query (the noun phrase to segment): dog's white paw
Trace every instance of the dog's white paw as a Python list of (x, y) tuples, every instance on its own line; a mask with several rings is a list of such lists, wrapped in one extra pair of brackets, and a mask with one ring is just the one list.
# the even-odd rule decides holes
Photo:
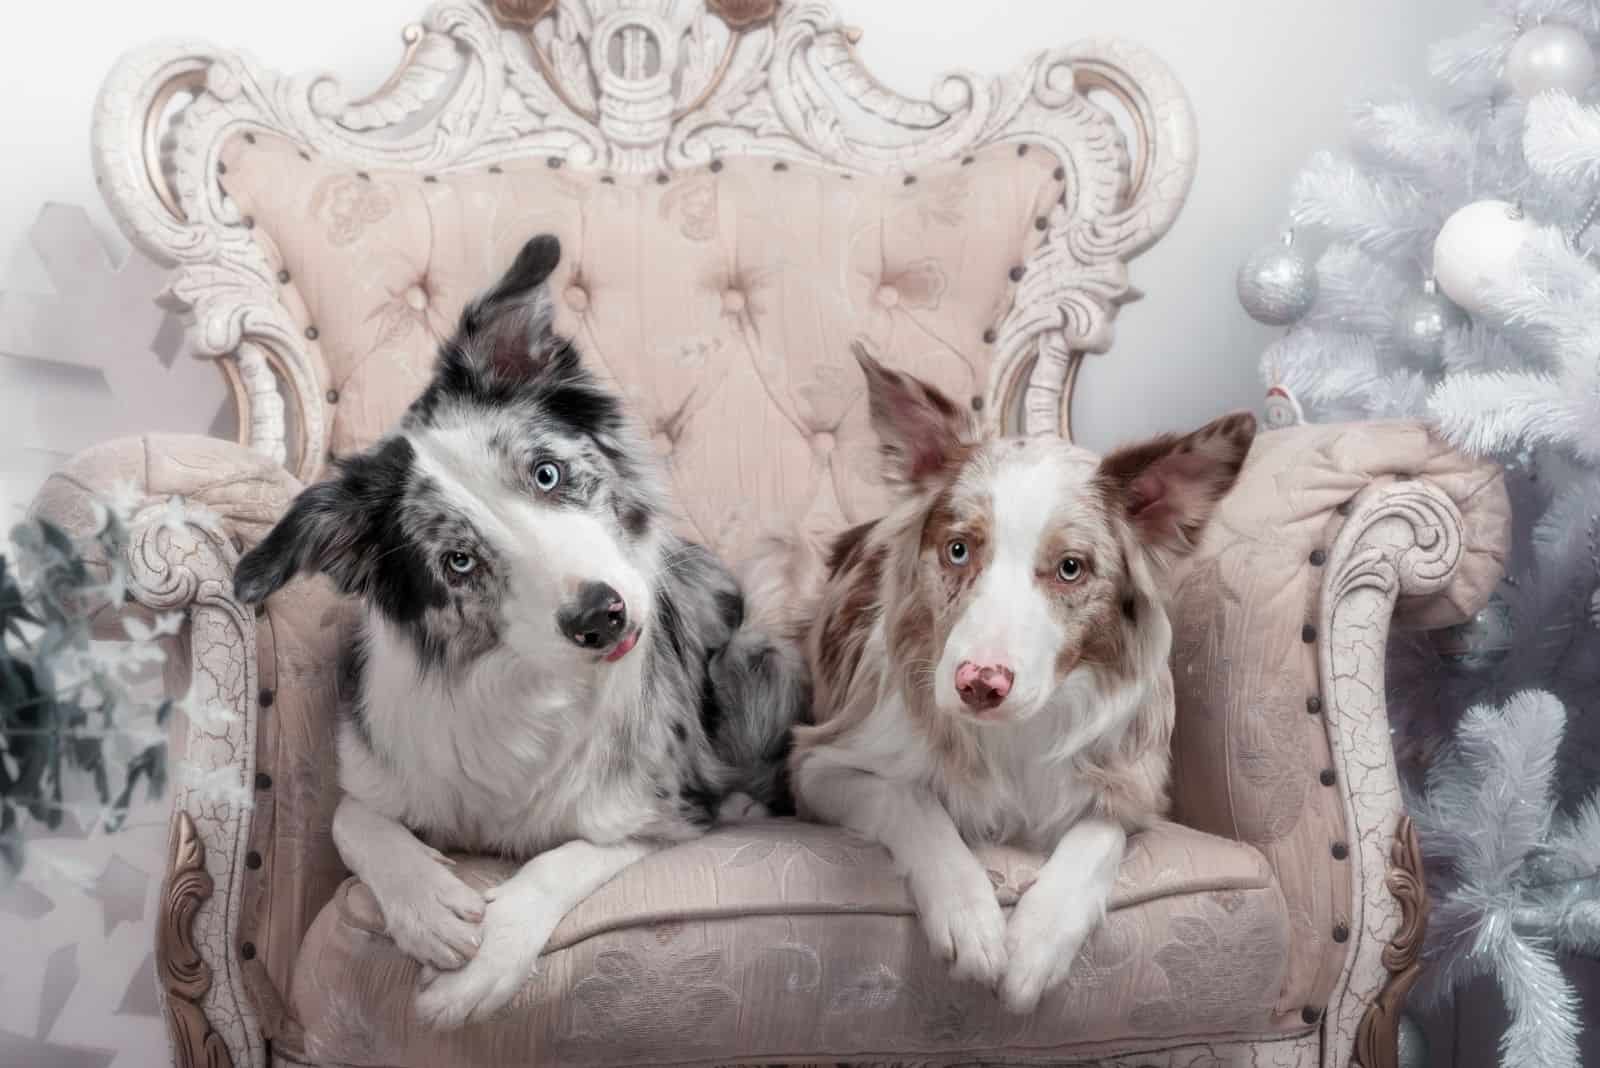
[(766, 806), (749, 795), (742, 792), (734, 792), (726, 796), (720, 804), (717, 815), (717, 822), (726, 824), (767, 819), (770, 815), (770, 811)]
[(459, 969), (474, 957), (482, 943), (480, 926), (486, 911), (485, 898), (455, 875), (450, 862), (436, 853), (431, 861), (402, 872), (397, 870), (369, 884), (383, 916), (387, 933), (400, 950), (425, 965), (440, 970)]
[(540, 953), (563, 915), (533, 890), (512, 888), (508, 885), (487, 891), (488, 904), (482, 926), (483, 944), (470, 963), (456, 971), (425, 975), (414, 1005), (418, 1017), (425, 1025), (439, 1030), (485, 1021), (508, 1004), (535, 973)]
[(944, 878), (917, 895), (919, 916), (934, 953), (950, 964), (952, 978), (976, 981), (993, 989), (1007, 968), (1006, 923), (992, 886), (980, 870), (975, 879)]
[(1040, 886), (1036, 885), (1022, 897), (1014, 908), (1005, 933), (1007, 968), (999, 990), (1002, 1001), (1014, 1013), (1028, 1013), (1035, 1009), (1044, 995), (1065, 981), (1077, 955), (1099, 918), (1099, 910), (1087, 902), (1059, 894), (1039, 893)]

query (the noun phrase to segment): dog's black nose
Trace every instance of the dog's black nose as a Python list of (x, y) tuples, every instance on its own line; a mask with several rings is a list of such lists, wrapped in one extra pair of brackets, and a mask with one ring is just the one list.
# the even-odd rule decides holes
[(599, 649), (611, 644), (623, 635), (627, 624), (626, 604), (619, 593), (607, 584), (599, 582), (586, 582), (580, 586), (576, 598), (558, 612), (557, 621), (561, 632), (581, 647)]

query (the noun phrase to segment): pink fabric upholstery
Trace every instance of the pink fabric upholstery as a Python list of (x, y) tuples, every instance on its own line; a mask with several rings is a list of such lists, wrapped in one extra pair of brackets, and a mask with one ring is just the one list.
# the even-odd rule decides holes
[[(536, 977), (501, 1018), (451, 1034), (428, 1033), (410, 1013), (419, 969), (382, 934), (381, 918), (365, 886), (349, 880), (312, 926), (296, 973), (293, 998), (311, 1057), (352, 1065), (635, 1064), (759, 1061), (769, 1050), (824, 1060), (926, 1055), (960, 1059), (1005, 1050), (1041, 1055), (1149, 1047), (1171, 1039), (1270, 1035), (1304, 1028), (1273, 1013), (1274, 1001), (1291, 953), (1288, 918), (1272, 872), (1255, 849), (1171, 824), (1134, 838), (1117, 886), (1107, 926), (1094, 937), (1070, 982), (1028, 1017), (1011, 1016), (984, 987), (949, 981), (946, 966), (930, 957), (905, 888), (882, 849), (836, 829), (784, 821), (726, 829), (630, 867), (575, 910), (556, 931)], [(1032, 881), (1042, 858), (1010, 848), (982, 854), (1003, 905), (1009, 906)], [(478, 886), (493, 885), (513, 870), (502, 861), (464, 860), (464, 876)]]
[(498, 276), (527, 237), (546, 231), (559, 235), (565, 255), (552, 281), (559, 330), (577, 339), (590, 362), (621, 386), (666, 458), (690, 534), (735, 560), (766, 531), (834, 531), (877, 512), (875, 445), (866, 424), (862, 380), (848, 349), (852, 339), (867, 336), (891, 363), (932, 379), (963, 401), (983, 391), (992, 355), (984, 337), (1012, 299), (1012, 272), (1041, 238), (1035, 223), (1062, 193), (1062, 173), (1048, 153), (995, 148), (912, 175), (883, 178), (747, 158), (673, 176), (668, 182), (578, 172), (540, 159), (429, 179), (414, 173), (359, 173), (266, 136), (230, 142), (224, 185), (286, 276), (284, 301), (316, 336), (336, 454), (364, 446), (390, 427), (426, 381), (439, 339), (450, 332), (462, 303)]
[(1269, 858), (1288, 904), (1296, 947), (1277, 1006), (1284, 1014), (1325, 1006), (1345, 957), (1332, 932), (1355, 921), (1349, 865), (1334, 856), (1334, 843), (1347, 843), (1342, 792), (1320, 776), (1332, 763), (1318, 677), (1317, 648), (1302, 628), (1316, 624), (1324, 567), (1313, 559), (1313, 550), (1328, 551), (1343, 520), (1337, 508), (1374, 480), (1399, 476), (1426, 478), (1457, 503), (1465, 521), (1464, 557), (1449, 589), (1428, 602), (1399, 605), (1397, 618), (1438, 626), (1459, 621), (1478, 609), (1499, 579), (1508, 538), (1509, 506), (1498, 467), (1465, 458), (1413, 423), (1303, 426), (1260, 434), (1234, 489), (1222, 503), (1179, 585), (1172, 613), (1175, 632), (1173, 667), (1179, 713), (1174, 741), (1176, 817), (1191, 826), (1252, 844)]

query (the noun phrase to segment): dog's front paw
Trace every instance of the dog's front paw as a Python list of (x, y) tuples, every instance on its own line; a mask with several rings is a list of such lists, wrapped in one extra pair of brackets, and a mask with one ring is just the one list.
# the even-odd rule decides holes
[(480, 925), (486, 909), (484, 897), (456, 876), (445, 858), (434, 853), (434, 858), (416, 867), (369, 884), (383, 916), (388, 935), (403, 952), (427, 966), (440, 970), (459, 969), (475, 956), (481, 943)]
[(1035, 1009), (1044, 995), (1065, 981), (1077, 955), (1099, 918), (1099, 910), (1087, 902), (1045, 891), (1037, 884), (1022, 897), (1014, 908), (1005, 933), (1007, 968), (999, 992), (1006, 1007), (1014, 1013), (1028, 1013)]
[(993, 989), (1007, 968), (1006, 923), (992, 886), (980, 871), (977, 878), (966, 880), (965, 886), (947, 878), (917, 894), (919, 917), (935, 954), (951, 964), (951, 977), (975, 981)]
[(535, 972), (539, 955), (562, 916), (535, 892), (513, 889), (509, 884), (486, 892), (488, 903), (482, 926), (483, 943), (476, 956), (460, 970), (426, 976), (414, 1003), (417, 1016), (426, 1025), (435, 1029), (449, 1029), (484, 1021), (508, 1004)]

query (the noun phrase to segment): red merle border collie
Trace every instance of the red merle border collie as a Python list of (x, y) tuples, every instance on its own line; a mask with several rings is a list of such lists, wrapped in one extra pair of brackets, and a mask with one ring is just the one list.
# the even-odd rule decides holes
[[(882, 366), (857, 345), (894, 501), (888, 514), (839, 536), (805, 627), (814, 678), (816, 724), (797, 728), (791, 771), (799, 802), (807, 814), (852, 828), (884, 844), (908, 879), (927, 937), (957, 975), (989, 984), (1012, 1011), (1029, 1011), (1066, 976), (1083, 942), (1101, 920), (1129, 835), (1166, 811), (1174, 705), (1164, 584), (1170, 564), (1193, 548), (1216, 503), (1232, 486), (1255, 434), (1252, 415), (1231, 414), (1185, 436), (1165, 436), (1100, 457), (1057, 438), (982, 438), (963, 410), (930, 385)], [(972, 844), (1008, 841), (1047, 852), (1050, 857), (1007, 920)]]

